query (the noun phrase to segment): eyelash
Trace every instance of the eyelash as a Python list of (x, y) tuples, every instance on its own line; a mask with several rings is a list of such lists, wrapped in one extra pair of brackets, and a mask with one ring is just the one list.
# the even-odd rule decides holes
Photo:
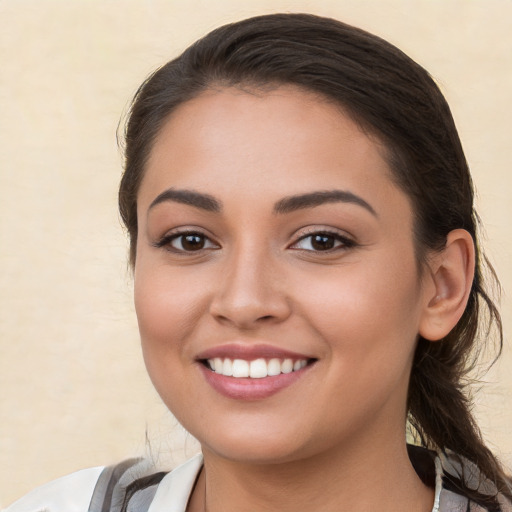
[[(335, 231), (316, 229), (300, 236), (294, 243), (289, 246), (290, 249), (311, 253), (324, 253), (328, 254), (337, 251), (349, 249), (357, 245), (355, 241)], [(219, 245), (214, 242), (205, 234), (197, 230), (191, 230), (167, 234), (152, 245), (157, 248), (163, 248), (168, 251), (178, 254), (187, 254), (200, 253), (206, 250), (218, 249)], [(195, 237), (199, 238), (203, 245), (196, 249), (187, 249), (183, 247), (186, 237)], [(315, 250), (314, 245), (313, 237), (323, 237), (324, 240), (319, 243), (332, 243), (334, 247), (329, 247), (326, 249), (319, 249)], [(298, 244), (310, 239), (309, 244), (311, 248), (298, 247)], [(181, 248), (175, 247), (171, 244), (176, 241), (181, 239)]]
[[(335, 231), (316, 229), (315, 230), (303, 235), (295, 242), (290, 247), (291, 249), (304, 251), (305, 252), (324, 253), (328, 254), (337, 251), (349, 249), (356, 246), (356, 242), (353, 240)], [(310, 244), (312, 247), (313, 241), (313, 237), (321, 237), (332, 240), (335, 245), (332, 247), (325, 249), (318, 250), (310, 249), (306, 249), (296, 246), (301, 242), (310, 239)]]
[[(207, 235), (197, 230), (192, 230), (188, 231), (167, 234), (159, 240), (153, 244), (157, 248), (164, 248), (165, 250), (179, 254), (186, 254), (199, 253), (205, 250), (209, 250), (219, 248), (218, 244), (214, 243)], [(182, 247), (186, 238), (187, 237), (197, 237), (201, 239), (205, 245), (210, 243), (210, 247), (204, 247), (204, 246), (194, 250), (188, 250)], [(181, 239), (181, 248), (173, 247), (172, 243), (175, 241)]]

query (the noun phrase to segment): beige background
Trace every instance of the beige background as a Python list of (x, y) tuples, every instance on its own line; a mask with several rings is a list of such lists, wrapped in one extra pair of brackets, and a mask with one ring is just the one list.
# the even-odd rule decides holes
[[(488, 247), (506, 292), (512, 293), (512, 201), (512, 146), (510, 139), (512, 108), (512, 2), (508, 0), (319, 0), (315, 1), (255, 0), (168, 0), (111, 1), (0, 0), (0, 504), (5, 504), (36, 485), (76, 469), (106, 463), (150, 451), (174, 463), (195, 450), (194, 442), (178, 428), (151, 388), (141, 361), (131, 295), (131, 279), (126, 267), (126, 243), (116, 212), (116, 190), (122, 163), (115, 141), (116, 124), (137, 86), (149, 72), (209, 30), (226, 22), (266, 12), (304, 11), (333, 16), (375, 32), (392, 41), (429, 69), (445, 92), (452, 107), (477, 184), (481, 214), (487, 228)], [(512, 462), (512, 351), (508, 345), (501, 363), (485, 377), (490, 383), (478, 397), (477, 413), (485, 436), (505, 459)], [(508, 339), (512, 331), (511, 300), (505, 296), (503, 308)]]

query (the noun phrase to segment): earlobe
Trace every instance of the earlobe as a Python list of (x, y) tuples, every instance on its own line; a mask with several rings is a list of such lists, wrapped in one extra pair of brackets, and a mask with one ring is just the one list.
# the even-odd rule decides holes
[(475, 259), (475, 249), (473, 239), (468, 231), (461, 229), (455, 229), (448, 234), (445, 248), (433, 256), (429, 264), (428, 277), (432, 286), (425, 286), (426, 293), (424, 309), (420, 322), (419, 333), (423, 338), (432, 341), (436, 341), (445, 337), (455, 326), (464, 312), (472, 285), (474, 273)]

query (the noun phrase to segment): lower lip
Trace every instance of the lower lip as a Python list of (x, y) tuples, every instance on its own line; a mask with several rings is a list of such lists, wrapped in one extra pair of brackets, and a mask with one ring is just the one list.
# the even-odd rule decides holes
[(222, 395), (232, 399), (245, 400), (260, 400), (271, 396), (290, 386), (302, 377), (312, 366), (308, 365), (301, 369), (290, 373), (256, 379), (252, 378), (235, 378), (218, 374), (201, 364), (200, 367), (206, 380), (213, 388), (216, 391)]

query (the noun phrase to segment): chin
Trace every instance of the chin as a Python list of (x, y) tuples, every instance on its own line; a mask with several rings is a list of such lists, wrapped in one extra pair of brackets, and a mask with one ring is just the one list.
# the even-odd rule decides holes
[(253, 432), (246, 429), (245, 431), (231, 432), (227, 435), (217, 436), (208, 435), (208, 439), (199, 440), (204, 453), (214, 453), (215, 455), (234, 462), (256, 464), (274, 464), (290, 462), (304, 457), (304, 447), (305, 443), (301, 442), (292, 436), (279, 435), (266, 431)]
[(203, 453), (213, 453), (217, 456), (230, 461), (242, 464), (265, 465), (283, 464), (296, 461), (305, 456), (298, 450), (289, 450), (281, 446), (275, 449), (263, 443), (259, 444), (252, 443), (249, 447), (247, 442), (237, 445), (213, 447), (202, 445)]

